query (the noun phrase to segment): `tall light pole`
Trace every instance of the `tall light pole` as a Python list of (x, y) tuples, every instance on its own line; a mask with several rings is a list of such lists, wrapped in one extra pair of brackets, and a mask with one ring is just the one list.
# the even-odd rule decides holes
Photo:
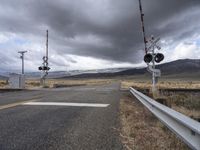
[(20, 58), (22, 59), (22, 74), (24, 74), (24, 53), (28, 52), (26, 51), (19, 51), (17, 52), (21, 54)]

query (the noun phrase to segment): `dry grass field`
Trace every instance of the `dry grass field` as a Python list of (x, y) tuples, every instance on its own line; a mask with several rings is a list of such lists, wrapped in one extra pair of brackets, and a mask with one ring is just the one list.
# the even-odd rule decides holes
[[(161, 80), (157, 85), (158, 89), (168, 89), (172, 88), (177, 89), (200, 89), (200, 81), (186, 81), (168, 80), (163, 81)], [(151, 80), (146, 80), (148, 81), (144, 80), (145, 81), (141, 80), (133, 80), (129, 79), (127, 80), (125, 79), (121, 81), (121, 85), (122, 89), (128, 89), (130, 87), (134, 87), (136, 88), (147, 89), (145, 88), (150, 89), (151, 87)]]
[(164, 92), (163, 94), (167, 99), (170, 102), (171, 108), (188, 116), (198, 121), (200, 121), (200, 92), (189, 92), (185, 91), (187, 92)]
[(8, 84), (7, 83), (5, 80), (0, 80), (0, 88), (4, 88), (7, 87)]
[[(77, 86), (92, 85), (90, 86), (95, 85), (99, 85), (108, 84), (114, 81), (117, 81), (114, 79), (47, 79), (46, 82), (46, 86), (50, 88), (59, 87), (64, 87)], [(26, 81), (26, 87), (28, 88), (39, 87), (40, 85), (40, 81), (38, 80), (30, 80)]]

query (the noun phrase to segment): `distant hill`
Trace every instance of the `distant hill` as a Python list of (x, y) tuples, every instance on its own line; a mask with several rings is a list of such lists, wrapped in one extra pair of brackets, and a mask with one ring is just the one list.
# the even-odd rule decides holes
[(0, 80), (7, 80), (8, 78), (8, 77), (0, 75)]
[[(163, 64), (158, 65), (155, 67), (161, 69), (162, 73), (162, 76), (196, 76), (200, 75), (200, 59), (197, 60), (193, 59), (181, 59), (183, 60), (178, 60), (170, 62)], [(149, 74), (146, 68), (130, 68), (132, 69), (128, 69), (121, 71), (117, 72), (95, 73), (85, 73), (77, 75), (68, 76), (62, 77), (65, 78), (91, 78), (106, 77), (110, 77), (125, 76), (136, 75), (140, 75)]]
[[(61, 78), (66, 77), (77, 76), (75, 75), (79, 76), (83, 75), (83, 76), (87, 74), (90, 75), (96, 75), (94, 74), (98, 75), (100, 73), (106, 74), (107, 73), (111, 74), (114, 73), (124, 70), (128, 69), (126, 68), (112, 68), (108, 69), (104, 69), (90, 70), (79, 70), (63, 71), (50, 71), (47, 77), (48, 78)], [(40, 78), (41, 74), (41, 72), (37, 71), (39, 72), (27, 72), (26, 75), (27, 78)]]
[(179, 74), (185, 74), (183, 73), (187, 74), (189, 74), (187, 73), (192, 74), (200, 72), (200, 59), (180, 59), (182, 60), (177, 60), (172, 62), (166, 63), (158, 66), (158, 68), (162, 70), (162, 74), (166, 75)]

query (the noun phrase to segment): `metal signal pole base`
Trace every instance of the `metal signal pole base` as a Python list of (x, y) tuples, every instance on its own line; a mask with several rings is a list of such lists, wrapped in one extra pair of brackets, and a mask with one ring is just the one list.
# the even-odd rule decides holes
[(159, 91), (157, 87), (157, 85), (152, 85), (152, 95), (154, 99), (158, 98), (160, 95)]
[(46, 87), (46, 83), (45, 80), (46, 82), (46, 77), (48, 74), (47, 70), (43, 70), (41, 74), (40, 83), (40, 84), (43, 88)]
[(157, 85), (158, 79), (161, 75), (161, 71), (159, 69), (155, 69), (155, 64), (153, 64), (153, 66), (148, 64), (148, 68), (147, 69), (152, 75), (152, 85), (151, 92), (153, 96), (153, 98), (155, 98), (159, 97), (159, 90), (157, 89)]
[(40, 85), (43, 87), (45, 87), (45, 79), (42, 79), (41, 77), (40, 81)]
[(43, 86), (43, 82), (44, 83), (43, 79), (40, 79), (40, 86), (44, 87)]

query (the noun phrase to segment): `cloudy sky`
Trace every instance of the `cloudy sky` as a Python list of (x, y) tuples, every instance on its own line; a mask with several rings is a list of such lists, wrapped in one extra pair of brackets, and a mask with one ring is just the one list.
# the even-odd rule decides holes
[[(52, 71), (59, 70), (90, 69), (94, 69), (118, 67), (127, 67), (144, 66), (143, 59), (144, 53), (142, 40), (140, 17), (138, 5), (138, 0), (0, 0), (0, 71), (20, 70), (21, 62), (17, 51), (22, 50), (27, 50), (28, 52), (25, 56), (26, 71), (37, 71), (38, 66), (42, 65), (42, 58), (45, 53), (45, 40), (46, 29), (49, 29), (49, 61)], [(200, 59), (200, 0), (142, 0), (146, 30), (148, 38), (152, 35), (161, 38), (160, 42), (161, 50), (165, 55), (165, 62), (185, 58)]]

